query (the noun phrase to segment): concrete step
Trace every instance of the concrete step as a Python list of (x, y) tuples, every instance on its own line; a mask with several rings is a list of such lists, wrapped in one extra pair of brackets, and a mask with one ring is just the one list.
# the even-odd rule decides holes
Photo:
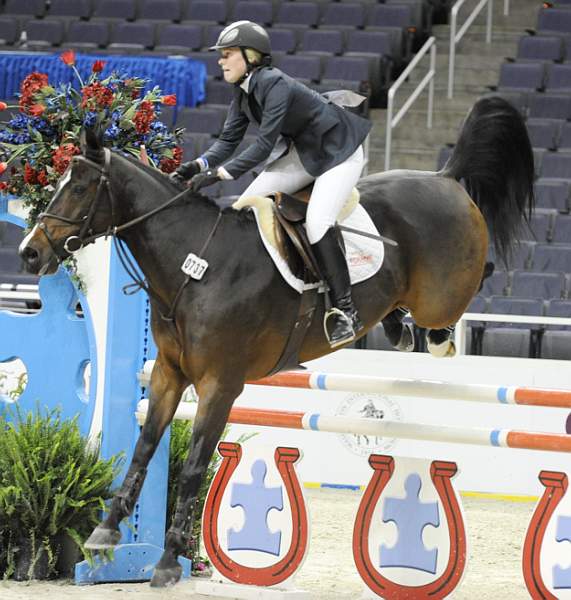
[[(405, 142), (428, 146), (440, 145), (449, 142), (454, 142), (457, 138), (460, 126), (466, 115), (467, 110), (456, 110), (438, 111), (433, 114), (433, 127), (429, 130), (426, 123), (426, 111), (418, 111), (411, 109), (393, 130), (392, 138), (395, 143)], [(383, 119), (374, 120), (370, 146), (384, 149), (386, 132), (386, 113)]]
[[(410, 148), (406, 150), (392, 151), (391, 156), (390, 169), (409, 169), (435, 171), (437, 166), (437, 156), (438, 152), (420, 150), (416, 148)], [(368, 169), (369, 174), (384, 171), (384, 151), (370, 154)]]

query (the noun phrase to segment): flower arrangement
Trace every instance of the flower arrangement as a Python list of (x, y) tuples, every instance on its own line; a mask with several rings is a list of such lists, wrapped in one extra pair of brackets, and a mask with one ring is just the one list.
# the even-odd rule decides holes
[[(33, 224), (39, 213), (45, 209), (51, 198), (58, 180), (67, 168), (73, 156), (79, 153), (79, 137), (82, 126), (104, 126), (104, 143), (113, 150), (138, 157), (166, 173), (174, 171), (181, 164), (182, 150), (180, 143), (182, 130), (171, 131), (157, 118), (163, 105), (176, 105), (176, 95), (165, 95), (156, 87), (141, 96), (147, 80), (116, 73), (102, 79), (101, 75), (105, 62), (95, 59), (88, 80), (84, 82), (76, 68), (74, 51), (66, 51), (60, 55), (61, 60), (74, 71), (78, 85), (62, 84), (56, 87), (50, 85), (47, 74), (35, 72), (28, 75), (22, 82), (18, 105), (19, 111), (11, 120), (0, 128), (0, 174), (10, 169), (8, 178), (0, 183), (0, 193), (18, 196), (24, 200), (24, 207), (29, 208), (28, 225)], [(0, 111), (9, 107), (4, 103), (0, 103)]]

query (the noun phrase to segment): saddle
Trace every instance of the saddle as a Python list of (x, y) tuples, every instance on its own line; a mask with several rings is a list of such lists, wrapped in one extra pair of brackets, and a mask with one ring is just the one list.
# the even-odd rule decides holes
[[(263, 214), (261, 218), (266, 236), (279, 251), (282, 256), (288, 263), (292, 272), (299, 274), (305, 283), (318, 283), (324, 279), (308, 239), (304, 225), (312, 186), (308, 186), (299, 192), (295, 196), (281, 192), (271, 193), (268, 198), (253, 197), (240, 200), (233, 205), (236, 210), (249, 206), (254, 206)], [(302, 369), (299, 363), (299, 353), (307, 331), (312, 322), (318, 299), (318, 286), (314, 285), (305, 288), (301, 295), (298, 313), (281, 356), (277, 363), (268, 375), (272, 375), (283, 370)], [(338, 218), (341, 222), (354, 209), (359, 199), (358, 192), (354, 190)], [(325, 296), (326, 310), (331, 309), (331, 303), (327, 292)], [(341, 232), (338, 229), (338, 236), (342, 244)], [(294, 252), (289, 251), (293, 248)]]

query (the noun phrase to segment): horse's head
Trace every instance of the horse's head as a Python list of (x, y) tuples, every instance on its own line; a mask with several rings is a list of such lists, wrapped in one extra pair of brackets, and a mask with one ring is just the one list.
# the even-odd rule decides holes
[(55, 273), (59, 263), (85, 244), (93, 240), (92, 236), (106, 231), (112, 224), (112, 211), (108, 180), (111, 154), (102, 144), (102, 133), (85, 127), (81, 135), (81, 146), (82, 154), (73, 158), (70, 165), (57, 184), (55, 192), (45, 212), (41, 213), (36, 224), (20, 245), (19, 251), (28, 271), (39, 275)]

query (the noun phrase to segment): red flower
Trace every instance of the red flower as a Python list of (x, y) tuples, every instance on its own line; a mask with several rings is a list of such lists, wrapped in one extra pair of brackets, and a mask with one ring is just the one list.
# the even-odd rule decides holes
[(33, 116), (38, 117), (43, 114), (46, 108), (44, 105), (40, 104), (35, 104), (31, 106), (30, 106), (28, 110), (28, 113)]
[(8, 167), (8, 163), (6, 162), (0, 162), (0, 174), (5, 172)]
[(102, 71), (106, 62), (106, 61), (101, 60), (97, 60), (93, 63), (92, 68), (92, 72), (94, 73), (98, 73)]
[(29, 164), (30, 163), (26, 163), (24, 167), (24, 182), (30, 184), (38, 183), (37, 182), (37, 171), (32, 168)]
[(145, 134), (149, 131), (151, 122), (153, 121), (155, 117), (154, 108), (152, 102), (148, 101), (142, 101), (133, 119), (137, 133), (141, 134)]
[(0, 191), (2, 191), (8, 188), (8, 184), (5, 182), (0, 182)]
[(74, 66), (75, 64), (75, 52), (72, 50), (66, 50), (68, 51), (64, 51), (60, 56), (60, 59), (68, 66)]
[(0, 101), (0, 110), (4, 110), (7, 109), (8, 105), (4, 102)]
[(177, 98), (175, 94), (170, 94), (172, 95), (167, 95), (162, 97), (161, 102), (162, 100), (162, 104), (170, 106), (175, 106), (177, 102)]
[(37, 181), (40, 185), (45, 186), (49, 184), (47, 172), (43, 170), (37, 173)]
[(82, 87), (82, 108), (86, 108), (93, 109), (98, 108), (103, 108), (112, 104), (114, 97), (112, 90), (104, 86), (98, 82)]
[(170, 173), (174, 171), (180, 165), (182, 161), (182, 157), (183, 153), (182, 148), (177, 146), (173, 151), (173, 158), (162, 158), (159, 164), (159, 168), (162, 172), (166, 173)]
[(61, 144), (52, 155), (52, 161), (54, 168), (59, 175), (63, 174), (68, 167), (71, 160), (74, 155), (80, 154), (80, 149), (72, 143)]
[(26, 112), (33, 105), (37, 103), (34, 100), (34, 95), (43, 88), (48, 85), (48, 75), (43, 73), (33, 72), (24, 79), (21, 85), (19, 104), (21, 112)]

